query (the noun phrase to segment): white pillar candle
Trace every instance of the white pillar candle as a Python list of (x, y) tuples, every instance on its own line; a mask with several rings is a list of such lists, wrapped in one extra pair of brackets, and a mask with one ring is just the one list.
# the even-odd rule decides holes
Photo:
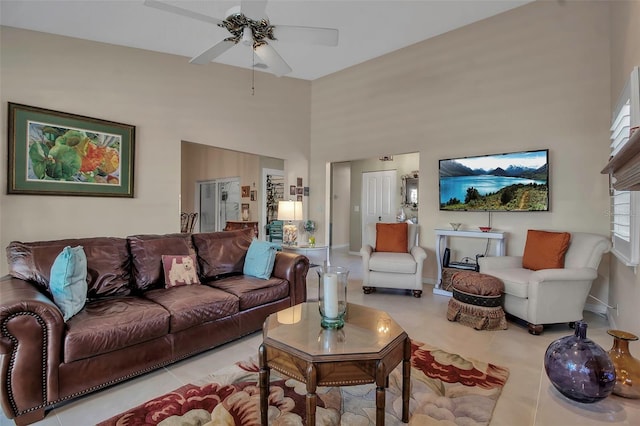
[(325, 273), (324, 276), (323, 288), (324, 312), (326, 317), (331, 318), (338, 318), (338, 278), (337, 274), (333, 273)]

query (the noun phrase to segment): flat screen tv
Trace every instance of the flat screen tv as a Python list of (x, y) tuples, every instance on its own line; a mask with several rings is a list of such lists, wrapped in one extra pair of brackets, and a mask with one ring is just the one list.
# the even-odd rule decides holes
[(549, 211), (549, 150), (539, 150), (439, 160), (439, 190), (440, 210), (451, 211), (511, 211), (516, 212)]

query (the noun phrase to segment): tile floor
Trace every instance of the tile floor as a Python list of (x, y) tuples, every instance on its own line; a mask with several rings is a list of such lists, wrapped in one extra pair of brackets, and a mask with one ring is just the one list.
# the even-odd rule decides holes
[[(551, 326), (540, 336), (531, 336), (524, 327), (510, 321), (508, 331), (478, 331), (446, 320), (447, 297), (432, 294), (430, 285), (426, 285), (422, 298), (418, 299), (402, 292), (381, 291), (368, 295), (363, 294), (361, 288), (361, 266), (359, 256), (348, 255), (345, 250), (333, 250), (331, 264), (348, 267), (351, 271), (348, 301), (385, 310), (404, 328), (413, 339), (429, 343), (451, 352), (500, 365), (510, 368), (510, 376), (497, 403), (491, 423), (492, 426), (539, 426), (640, 425), (640, 400), (631, 400), (613, 396), (594, 404), (581, 404), (566, 399), (553, 388), (544, 372), (543, 359), (546, 348), (554, 339), (573, 333), (566, 325)], [(260, 332), (170, 366), (57, 407), (48, 413), (44, 420), (35, 424), (42, 426), (91, 425), (206, 375), (227, 365), (229, 360), (240, 359), (256, 354), (261, 338)], [(612, 340), (607, 334), (608, 324), (606, 318), (586, 311), (585, 318), (589, 325), (587, 336), (606, 349), (611, 348)], [(308, 299), (317, 299), (317, 274), (311, 270), (308, 276)], [(0, 426), (14, 424), (2, 416)], [(631, 346), (632, 353), (640, 356), (640, 348)]]

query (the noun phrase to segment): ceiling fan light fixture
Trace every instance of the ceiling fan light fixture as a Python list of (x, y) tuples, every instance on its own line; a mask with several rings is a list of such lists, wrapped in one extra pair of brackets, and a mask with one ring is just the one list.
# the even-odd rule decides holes
[(242, 44), (249, 46), (251, 46), (254, 42), (253, 34), (251, 28), (247, 26), (245, 27), (244, 27), (242, 36), (241, 40)]
[[(195, 64), (206, 64), (217, 58), (232, 47), (240, 43), (247, 46), (252, 46), (255, 57), (259, 58), (262, 63), (256, 64), (254, 59), (253, 68), (262, 68), (279, 77), (292, 72), (291, 68), (271, 45), (270, 41), (276, 40), (307, 43), (331, 46), (337, 45), (338, 39), (338, 29), (281, 25), (277, 27), (271, 24), (265, 12), (265, 8), (268, 0), (241, 0), (239, 5), (234, 6), (228, 10), (226, 19), (222, 20), (168, 3), (164, 0), (145, 0), (144, 5), (178, 15), (210, 23), (227, 30), (230, 35), (191, 59), (189, 62)], [(275, 36), (276, 29), (279, 35)]]

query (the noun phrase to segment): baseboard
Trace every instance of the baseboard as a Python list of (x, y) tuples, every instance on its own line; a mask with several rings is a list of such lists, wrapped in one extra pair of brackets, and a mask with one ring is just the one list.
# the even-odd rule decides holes
[(616, 310), (611, 308), (607, 308), (607, 317), (609, 325), (611, 329), (618, 329), (616, 322)]
[(348, 251), (348, 254), (357, 256), (361, 256), (361, 254), (358, 250), (357, 252), (353, 251)]
[(584, 305), (584, 310), (598, 314), (609, 316), (606, 307), (602, 305), (598, 304), (588, 304), (588, 303)]
[(339, 249), (347, 247), (349, 247), (349, 244), (335, 244), (337, 245), (333, 245), (329, 248), (334, 249)]

